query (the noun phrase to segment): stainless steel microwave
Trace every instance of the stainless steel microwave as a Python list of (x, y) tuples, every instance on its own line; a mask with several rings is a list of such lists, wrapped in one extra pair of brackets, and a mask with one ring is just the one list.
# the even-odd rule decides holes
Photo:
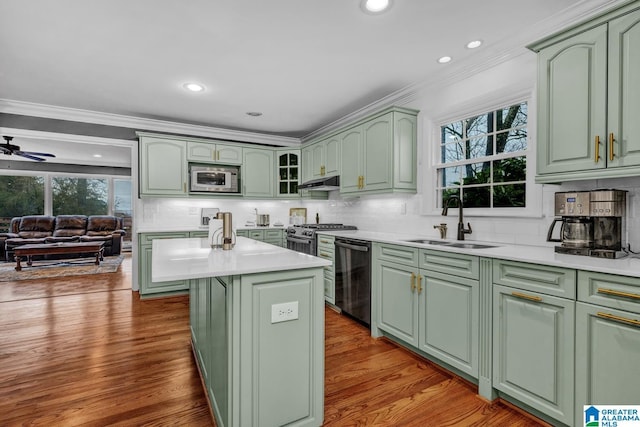
[(239, 182), (240, 166), (216, 166), (190, 165), (189, 169), (190, 181), (190, 192), (215, 193), (239, 193)]

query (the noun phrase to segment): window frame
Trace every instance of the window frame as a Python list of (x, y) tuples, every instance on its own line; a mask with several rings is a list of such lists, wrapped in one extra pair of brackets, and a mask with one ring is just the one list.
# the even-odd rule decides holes
[[(526, 102), (528, 106), (527, 127), (527, 149), (522, 152), (526, 159), (527, 165), (525, 186), (526, 188), (525, 207), (465, 208), (465, 217), (520, 217), (539, 218), (543, 217), (542, 206), (542, 186), (535, 183), (536, 159), (535, 143), (536, 139), (537, 108), (535, 95), (532, 90), (525, 90), (506, 95), (493, 97), (490, 101), (482, 100), (472, 100), (466, 103), (459, 104), (455, 110), (443, 114), (425, 122), (425, 131), (423, 179), (422, 215), (441, 215), (442, 207), (436, 188), (438, 181), (438, 169), (447, 166), (441, 160), (441, 127), (445, 125), (471, 117), (485, 114), (508, 106)], [(502, 154), (495, 154), (488, 159), (495, 161), (502, 157)], [(510, 154), (503, 157), (515, 157)]]

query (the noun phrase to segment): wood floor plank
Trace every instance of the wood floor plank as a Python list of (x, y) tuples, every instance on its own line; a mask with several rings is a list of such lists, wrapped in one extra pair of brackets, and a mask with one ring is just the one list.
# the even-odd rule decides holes
[[(88, 277), (76, 276), (35, 281), (0, 282), (0, 426), (203, 426), (214, 426), (194, 361), (190, 345), (188, 298), (184, 297), (140, 300), (137, 293), (131, 291), (131, 259), (127, 256), (119, 272)], [(387, 340), (370, 338), (369, 330), (327, 308), (325, 326), (325, 426), (541, 426), (545, 425), (500, 402), (490, 403), (479, 397), (474, 386)]]

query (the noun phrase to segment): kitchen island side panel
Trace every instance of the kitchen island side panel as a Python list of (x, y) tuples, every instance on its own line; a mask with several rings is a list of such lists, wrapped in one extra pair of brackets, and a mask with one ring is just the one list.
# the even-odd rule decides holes
[[(322, 426), (324, 411), (324, 304), (323, 268), (316, 268), (251, 274), (229, 277), (224, 280), (214, 278), (192, 282), (195, 286), (208, 288), (206, 314), (209, 324), (206, 339), (200, 339), (194, 346), (200, 347), (200, 353), (212, 356), (203, 360), (210, 365), (199, 370), (210, 374), (207, 391), (218, 426), (269, 426), (273, 425)], [(272, 306), (283, 303), (297, 303), (298, 314), (296, 319), (272, 323)], [(202, 365), (203, 359), (195, 359)]]

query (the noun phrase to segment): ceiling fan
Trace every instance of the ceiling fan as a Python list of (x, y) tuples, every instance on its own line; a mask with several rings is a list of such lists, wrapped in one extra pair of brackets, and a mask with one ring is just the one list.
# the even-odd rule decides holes
[(6, 142), (5, 144), (0, 143), (0, 153), (8, 155), (13, 155), (13, 154), (33, 160), (38, 161), (45, 161), (46, 159), (40, 157), (55, 157), (55, 155), (48, 153), (33, 152), (25, 151), (21, 151), (19, 146), (10, 144), (13, 138), (14, 137), (8, 136), (3, 136)]

